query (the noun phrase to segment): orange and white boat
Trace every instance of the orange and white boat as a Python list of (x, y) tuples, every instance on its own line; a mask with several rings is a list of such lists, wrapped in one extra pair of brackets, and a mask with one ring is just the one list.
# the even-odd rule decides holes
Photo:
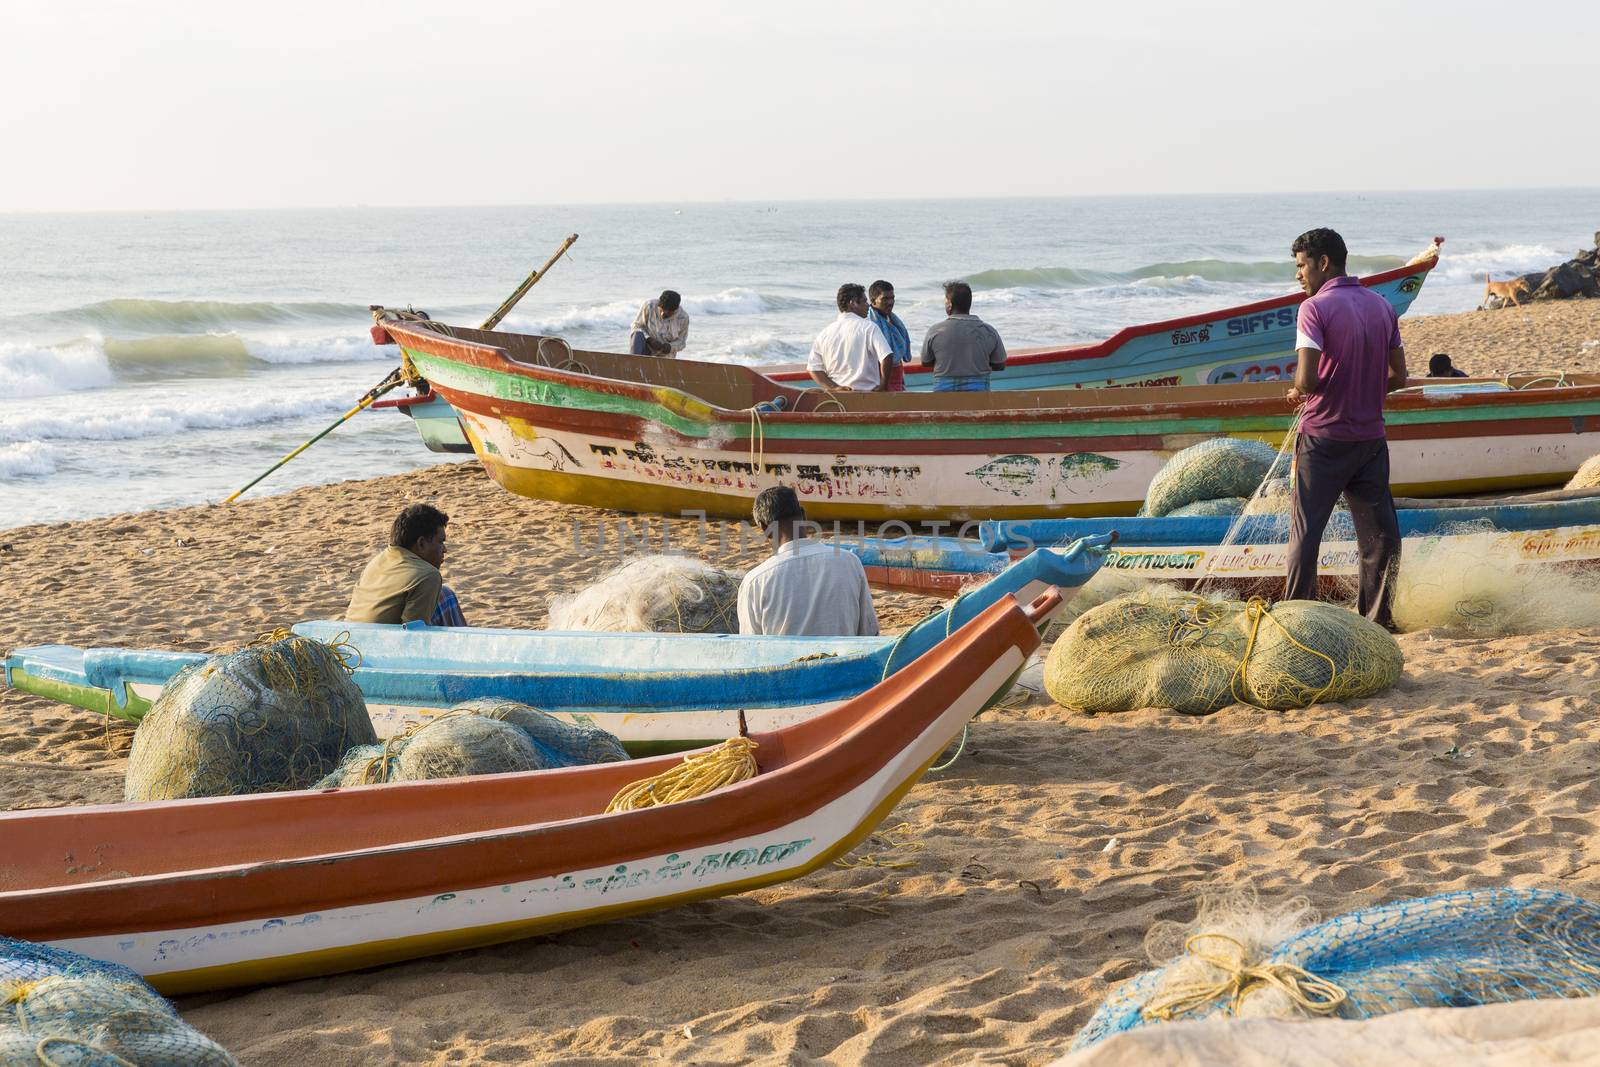
[(1036, 628), (1060, 603), (1053, 587), (1024, 608), (1007, 596), (880, 685), (810, 720), (751, 737), (757, 744), (755, 777), (676, 804), (607, 814), (607, 803), (624, 787), (678, 765), (681, 755), (530, 773), (316, 791), (0, 813), (0, 934), (52, 945), (130, 967), (169, 994), (314, 976), (543, 934), (796, 878), (844, 854), (872, 831), (970, 719), (1011, 682), (1040, 641)]

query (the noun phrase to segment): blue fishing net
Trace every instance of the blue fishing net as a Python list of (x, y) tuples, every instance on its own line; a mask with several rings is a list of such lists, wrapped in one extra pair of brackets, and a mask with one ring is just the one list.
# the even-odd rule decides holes
[(175, 1010), (132, 970), (61, 949), (0, 937), (0, 1063), (10, 1067), (233, 1067), (236, 1061), (226, 1050), (184, 1023)]
[[(1316, 925), (1282, 941), (1265, 956), (1264, 964), (1290, 964), (1339, 987), (1346, 997), (1333, 1014), (1339, 1018), (1360, 1019), (1413, 1008), (1466, 1007), (1516, 1000), (1600, 996), (1600, 906), (1563, 893), (1499, 888), (1460, 891), (1359, 910)], [(1072, 1048), (1088, 1047), (1107, 1037), (1159, 1021), (1148, 1016), (1145, 1009), (1160, 993), (1174, 963), (1136, 976), (1112, 994), (1078, 1034)], [(1182, 1014), (1185, 1020), (1231, 1014), (1234, 998), (1219, 996)]]

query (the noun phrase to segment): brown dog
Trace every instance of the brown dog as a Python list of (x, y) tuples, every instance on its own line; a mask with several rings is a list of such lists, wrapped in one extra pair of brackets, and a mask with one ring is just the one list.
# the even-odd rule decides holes
[(1503, 302), (1502, 307), (1506, 303), (1520, 307), (1520, 296), (1530, 295), (1530, 289), (1526, 279), (1520, 277), (1509, 281), (1499, 282), (1491, 281), (1492, 275), (1486, 273), (1486, 285), (1484, 299), (1485, 304), (1490, 296), (1501, 297)]

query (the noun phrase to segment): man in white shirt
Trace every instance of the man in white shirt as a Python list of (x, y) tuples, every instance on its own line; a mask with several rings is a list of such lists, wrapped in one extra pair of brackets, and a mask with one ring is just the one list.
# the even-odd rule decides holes
[(881, 391), (885, 364), (894, 358), (893, 351), (882, 331), (867, 318), (869, 305), (865, 288), (859, 284), (847, 283), (838, 289), (836, 297), (839, 315), (815, 340), (806, 366), (811, 378), (822, 388), (839, 391)]
[(856, 555), (806, 535), (805, 513), (793, 488), (782, 486), (765, 489), (754, 502), (753, 517), (775, 547), (773, 555), (746, 574), (740, 586), (737, 608), (740, 633), (797, 636), (873, 636), (879, 633), (877, 618), (862, 564)]
[(690, 316), (681, 307), (681, 295), (671, 289), (663, 291), (657, 299), (649, 300), (642, 304), (631, 327), (630, 338), (630, 354), (676, 357), (686, 346)]

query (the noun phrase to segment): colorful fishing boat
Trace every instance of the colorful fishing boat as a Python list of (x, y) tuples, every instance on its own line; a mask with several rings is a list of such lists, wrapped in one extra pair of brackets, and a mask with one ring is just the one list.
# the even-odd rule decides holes
[(607, 813), (608, 803), (622, 788), (677, 765), (677, 756), (547, 771), (316, 791), (0, 813), (0, 934), (52, 945), (132, 968), (168, 994), (302, 978), (544, 934), (797, 878), (846, 853), (872, 831), (966, 724), (1016, 674), (1039, 644), (1038, 628), (1060, 603), (1052, 588), (1025, 609), (1007, 597), (944, 640), (927, 655), (861, 695), (801, 724), (754, 734), (755, 777), (673, 805)]
[[(991, 377), (991, 386), (998, 391), (1074, 387), (1204, 385), (1284, 379), (1293, 377), (1296, 359), (1294, 343), (1298, 305), (1307, 298), (1304, 293), (1294, 293), (1241, 306), (1124, 328), (1105, 340), (1081, 345), (1026, 348), (1010, 351), (1006, 368)], [(1438, 261), (1440, 237), (1427, 250), (1407, 265), (1359, 279), (1362, 284), (1385, 298), (1399, 315), (1404, 315)], [(775, 380), (807, 389), (814, 386), (803, 365), (759, 368)], [(932, 372), (915, 361), (906, 367), (906, 389), (914, 391), (932, 390)]]
[[(1130, 385), (1228, 384), (1291, 377), (1293, 372), (1295, 311), (1305, 294), (1291, 294), (1259, 302), (1165, 321), (1124, 328), (1109, 338), (1092, 344), (1017, 349), (1011, 353), (1007, 369), (993, 376), (992, 386), (999, 390)], [(411, 417), (426, 447), (439, 453), (469, 453), (473, 450), (457, 413), (447, 400), (425, 386), (418, 394), (375, 402), (374, 409), (391, 408)], [(1360, 279), (1363, 284), (1386, 298), (1399, 314), (1405, 314), (1437, 260), (1438, 244), (1406, 266)], [(814, 385), (802, 365), (775, 365), (757, 370), (787, 384), (809, 389)], [(931, 390), (932, 374), (915, 362), (906, 368), (908, 390)], [(558, 363), (573, 355), (569, 347), (560, 355), (564, 342), (551, 338), (546, 348), (558, 354)]]
[[(795, 486), (813, 520), (966, 520), (1124, 515), (1136, 511), (1152, 478), (1175, 451), (1221, 434), (1280, 443), (1292, 417), (1279, 384), (924, 394), (824, 393), (790, 388), (739, 366), (561, 350), (559, 361), (549, 358), (549, 339), (395, 320), (384, 324), (418, 371), (459, 413), (475, 452), (495, 481), (517, 495), (630, 511), (746, 517), (757, 493), (778, 483)], [(1391, 398), (1387, 417), (1396, 490), (1416, 497), (1560, 484), (1600, 446), (1600, 377), (1527, 375), (1501, 383), (1429, 384)]]
[[(982, 523), (975, 537), (839, 538), (839, 545), (859, 555), (872, 583), (882, 588), (949, 596), (1005, 568), (1015, 555), (1028, 553), (1055, 540), (1104, 534), (1114, 525), (1118, 542), (1106, 550), (1104, 569), (1144, 579), (1170, 582), (1189, 587), (1205, 579), (1242, 593), (1281, 591), (1287, 566), (1287, 515), (1259, 515), (1239, 521), (1227, 516), (1140, 518), (1105, 520), (1056, 520)], [(1470, 500), (1400, 500), (1398, 512), (1405, 554), (1446, 551), (1464, 560), (1494, 557), (1512, 566), (1566, 568), (1600, 566), (1600, 490), (1573, 490), (1523, 497)], [(1337, 513), (1324, 537), (1318, 571), (1329, 590), (1358, 573), (1358, 552), (1347, 513)]]
[[(352, 645), (361, 660), (351, 676), (362, 692), (379, 736), (390, 736), (462, 701), (490, 696), (525, 703), (570, 722), (597, 726), (615, 734), (634, 755), (690, 748), (736, 733), (741, 715), (753, 729), (770, 730), (800, 722), (853, 697), (932, 650), (943, 636), (995, 603), (1013, 596), (1027, 602), (1049, 587), (1076, 588), (1096, 573), (1111, 537), (1103, 536), (1058, 549), (1028, 554), (956, 603), (930, 615), (899, 637), (828, 638), (745, 635), (590, 633), (307, 622), (293, 628), (299, 635)], [(4, 662), (7, 686), (136, 722), (178, 670), (206, 661), (203, 653), (49, 645), (15, 650)]]

